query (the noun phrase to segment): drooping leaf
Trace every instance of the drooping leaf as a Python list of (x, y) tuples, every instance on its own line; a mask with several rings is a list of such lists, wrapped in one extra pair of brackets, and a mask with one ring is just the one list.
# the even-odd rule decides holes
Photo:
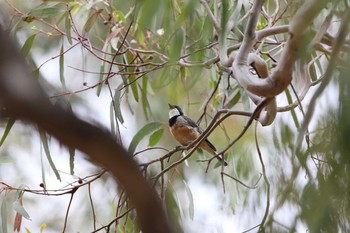
[(69, 44), (72, 45), (71, 27), (70, 17), (69, 17), (67, 13), (66, 12), (65, 23), (65, 30), (67, 39)]
[(111, 133), (112, 135), (116, 135), (115, 122), (115, 117), (113, 104), (111, 101), (110, 108), (110, 121)]
[(114, 96), (114, 105), (115, 119), (122, 123), (123, 125), (124, 121), (121, 110), (120, 105), (121, 92), (123, 85), (123, 83), (122, 83), (116, 88)]
[(66, 9), (64, 6), (64, 4), (58, 3), (54, 5), (45, 3), (42, 4), (30, 11), (29, 15), (32, 16), (34, 16), (40, 18), (44, 18), (53, 17), (62, 14)]
[(25, 218), (29, 220), (30, 220), (30, 217), (26, 210), (24, 209), (23, 204), (22, 206), (20, 199), (21, 201), (21, 197), (19, 200), (18, 198), (15, 202), (14, 200), (13, 207), (13, 209)]
[(273, 135), (272, 133), (274, 146), (276, 149), (276, 151), (280, 151), (281, 149), (279, 141), (280, 141), (279, 136), (277, 134), (276, 130), (273, 130)]
[(34, 78), (38, 80), (40, 77), (40, 68), (35, 68), (37, 69), (34, 69), (32, 73)]
[(159, 141), (163, 135), (164, 131), (164, 129), (162, 128), (157, 130), (153, 133), (152, 133), (149, 139), (149, 143), (148, 146), (152, 147), (156, 145)]
[(22, 224), (22, 220), (23, 216), (18, 212), (16, 212), (15, 218), (13, 226), (14, 232), (20, 232), (21, 226)]
[(115, 17), (119, 18), (122, 22), (123, 23), (125, 24), (126, 23), (126, 19), (124, 13), (121, 11), (116, 10), (112, 13), (116, 16)]
[(10, 118), (8, 122), (7, 123), (4, 133), (0, 141), (0, 148), (2, 145), (6, 139), (13, 125), (16, 120), (14, 118)]
[[(68, 148), (69, 152), (69, 160), (70, 174), (73, 175), (74, 173), (74, 168), (75, 154), (76, 148), (72, 147), (70, 147)], [(67, 105), (66, 109), (69, 113), (73, 114), (72, 106), (70, 102), (68, 101), (67, 100)]]
[(59, 71), (60, 81), (64, 89), (66, 89), (66, 87), (64, 75), (64, 47), (63, 42), (60, 50), (59, 65)]
[(27, 39), (21, 49), (21, 52), (24, 57), (26, 57), (29, 53), (31, 49), (36, 36), (36, 34), (34, 34), (29, 37)]
[(5, 199), (2, 200), (1, 211), (1, 224), (2, 228), (1, 229), (3, 233), (7, 233), (8, 232), (7, 227), (7, 207)]
[(229, 101), (226, 105), (226, 108), (232, 108), (238, 103), (241, 98), (241, 93), (238, 87), (237, 86), (230, 97)]
[(147, 76), (143, 76), (142, 79), (142, 80), (141, 97), (143, 110), (144, 112), (145, 118), (148, 119), (148, 112), (150, 111), (150, 107), (147, 96), (148, 84), (148, 80)]
[[(299, 129), (300, 128), (300, 124), (299, 124), (297, 116), (294, 108), (292, 108), (291, 111), (292, 118), (294, 123), (296, 127), (297, 128)], [(292, 98), (290, 92), (288, 88), (287, 89), (286, 87), (285, 92), (287, 98), (288, 104), (292, 104), (293, 100), (292, 102)]]
[(69, 148), (69, 153), (70, 157), (69, 157), (70, 173), (72, 175), (74, 175), (74, 169), (75, 153), (75, 148)]
[(170, 187), (169, 186), (166, 190), (165, 195), (165, 200), (167, 204), (167, 208), (169, 216), (174, 220), (174, 224), (178, 229), (182, 229), (180, 227), (179, 216), (181, 216), (181, 203), (182, 203), (179, 199), (175, 190)]
[(44, 223), (40, 226), (40, 233), (43, 233), (46, 228), (47, 225)]
[[(135, 30), (139, 29), (138, 28), (138, 27), (143, 28), (147, 28), (147, 25), (150, 25), (153, 20), (156, 16), (157, 15), (156, 13), (163, 9), (165, 9), (165, 7), (164, 7), (168, 1), (167, 1), (159, 0), (154, 0), (152, 1), (139, 1), (139, 13), (137, 14), (137, 18), (135, 24)], [(169, 2), (173, 2), (171, 1), (169, 1)]]
[(49, 148), (47, 137), (45, 132), (41, 130), (39, 130), (39, 132), (42, 143), (46, 156), (51, 167), (56, 177), (60, 182), (61, 180), (61, 178), (59, 173), (52, 159)]
[(128, 77), (129, 82), (134, 98), (134, 99), (137, 103), (139, 101), (139, 97), (137, 84), (135, 75), (129, 75), (129, 79)]
[(183, 181), (185, 188), (189, 201), (188, 209), (190, 218), (191, 218), (192, 221), (194, 217), (194, 202), (192, 192), (190, 188), (189, 188), (187, 183), (184, 181)]
[(162, 123), (158, 122), (152, 122), (147, 124), (138, 131), (134, 136), (129, 146), (128, 152), (129, 151), (132, 155), (134, 153), (137, 146), (143, 138), (154, 131), (160, 129), (158, 128), (162, 127)]
[(102, 9), (100, 9), (98, 10), (91, 15), (85, 24), (83, 30), (84, 34), (89, 32), (93, 26), (95, 24), (96, 20), (102, 11)]
[(43, 187), (45, 190), (46, 186), (46, 178), (44, 166), (43, 157), (42, 152), (41, 154), (41, 171), (42, 181)]
[[(100, 73), (99, 82), (101, 83), (104, 78), (106, 77), (104, 73), (106, 72), (107, 68), (107, 64), (104, 62), (103, 62), (100, 67)], [(98, 84), (96, 95), (97, 93), (98, 98), (100, 95), (101, 91), (104, 84), (103, 83), (99, 85)]]

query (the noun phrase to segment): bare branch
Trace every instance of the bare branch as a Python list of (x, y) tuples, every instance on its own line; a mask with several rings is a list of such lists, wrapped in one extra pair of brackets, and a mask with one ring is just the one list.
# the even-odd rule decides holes
[(200, 2), (203, 6), (209, 17), (209, 18), (211, 21), (217, 33), (220, 33), (220, 27), (218, 22), (215, 17), (211, 11), (211, 10), (207, 2), (205, 1), (207, 0), (200, 0)]

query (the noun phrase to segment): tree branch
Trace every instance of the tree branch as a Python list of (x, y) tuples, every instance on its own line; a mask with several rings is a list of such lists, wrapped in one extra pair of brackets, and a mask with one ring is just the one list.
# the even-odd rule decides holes
[[(247, 63), (248, 54), (251, 50), (254, 44), (256, 37), (255, 31), (258, 14), (260, 11), (261, 1), (256, 1), (254, 4), (251, 18), (250, 18), (242, 45), (238, 52), (238, 54), (232, 66), (233, 75), (243, 88), (256, 95), (266, 97), (273, 97), (284, 91), (291, 81), (294, 64), (297, 58), (297, 54), (300, 43), (306, 28), (308, 28), (304, 25), (310, 25), (312, 21), (325, 6), (327, 1), (323, 0), (321, 1), (311, 0), (305, 2), (301, 8), (297, 12), (293, 18), (289, 26), (289, 37), (278, 64), (274, 72), (270, 76), (265, 79), (258, 79), (249, 72), (249, 66)], [(283, 30), (283, 27), (278, 29)]]
[(47, 96), (36, 81), (31, 76), (24, 60), (19, 53), (4, 30), (0, 28), (0, 98), (12, 117), (27, 120), (38, 125), (38, 126), (57, 138), (60, 142), (68, 147), (74, 147), (87, 154), (93, 162), (107, 168), (116, 178), (126, 190), (136, 209), (140, 226), (143, 232), (150, 233), (158, 232), (160, 233), (173, 231), (164, 212), (160, 201), (155, 192), (142, 175), (137, 164), (133, 161), (131, 156), (119, 145), (114, 140), (108, 132), (81, 120), (69, 113), (58, 107), (54, 107)]

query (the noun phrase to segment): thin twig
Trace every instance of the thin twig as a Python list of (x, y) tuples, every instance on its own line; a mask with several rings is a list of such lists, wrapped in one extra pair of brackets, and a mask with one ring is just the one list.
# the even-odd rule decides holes
[(259, 227), (259, 232), (264, 232), (264, 230), (263, 229), (268, 215), (270, 206), (270, 183), (267, 176), (266, 171), (266, 170), (262, 156), (262, 154), (259, 146), (257, 132), (257, 123), (255, 126), (255, 130), (254, 135), (256, 147), (259, 156), (259, 160), (262, 168), (262, 173), (264, 180), (266, 184), (266, 206), (264, 215)]
[(95, 231), (96, 229), (96, 215), (93, 201), (91, 191), (91, 183), (89, 183), (88, 186), (88, 194), (91, 207), (93, 219), (93, 225)]
[(71, 205), (74, 195), (74, 194), (77, 189), (73, 189), (71, 193), (71, 194), (69, 202), (66, 213), (64, 222), (64, 226), (62, 232), (63, 233), (65, 232), (67, 225), (68, 220), (68, 216)]
[(261, 173), (258, 179), (253, 186), (250, 186), (244, 183), (238, 179), (226, 173), (222, 173), (222, 175), (226, 176), (232, 179), (241, 185), (249, 189), (255, 189), (257, 188), (257, 184), (258, 184), (262, 176)]

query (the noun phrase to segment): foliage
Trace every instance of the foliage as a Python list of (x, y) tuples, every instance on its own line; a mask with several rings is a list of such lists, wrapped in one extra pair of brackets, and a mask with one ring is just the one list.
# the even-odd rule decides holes
[[(250, 1), (181, 1), (177, 0), (133, 1), (108, 0), (90, 1), (77, 0), (43, 1), (12, 1), (1, 3), (3, 18), (12, 35), (19, 40), (22, 54), (30, 62), (34, 74), (46, 89), (52, 100), (89, 120), (86, 114), (97, 108), (109, 110), (109, 122), (97, 122), (108, 127), (118, 142), (129, 148), (145, 175), (157, 190), (178, 230), (197, 232), (201, 228), (206, 229), (196, 216), (196, 197), (190, 183), (199, 178), (209, 186), (214, 186), (221, 197), (216, 206), (226, 205), (218, 218), (230, 216), (240, 220), (236, 231), (288, 232), (308, 230), (314, 232), (349, 231), (349, 151), (347, 139), (349, 132), (349, 84), (347, 80), (349, 55), (348, 20), (349, 11), (346, 1), (333, 1), (305, 26), (296, 50), (292, 81), (275, 100), (249, 91), (232, 70), (248, 37), (247, 29), (256, 30), (257, 40), (247, 60), (257, 55), (266, 68), (261, 69), (255, 60), (250, 65), (249, 74), (262, 80), (271, 77), (283, 61), (289, 39), (288, 26), (302, 6), (302, 1), (265, 1), (254, 28), (249, 28), (254, 6)], [(139, 232), (133, 208), (122, 187), (118, 187), (118, 191), (112, 203), (112, 215), (99, 215), (94, 203), (98, 197), (91, 186), (99, 182), (105, 189), (109, 183), (104, 170), (79, 177), (74, 175), (77, 165), (74, 148), (63, 151), (70, 156), (67, 162), (72, 180), (67, 187), (47, 191), (46, 171), (50, 170), (40, 163), (42, 177), (40, 190), (1, 182), (0, 193), (7, 197), (2, 200), (2, 230), (6, 233), (9, 213), (14, 212), (6, 203), (14, 202), (26, 214), (22, 201), (23, 192), (35, 196), (55, 196), (69, 196), (69, 203), (64, 215), (63, 231), (69, 231), (69, 214), (74, 197), (86, 188), (90, 202), (83, 200), (93, 224), (89, 231)], [(196, 143), (187, 147), (176, 147), (167, 130), (168, 102), (178, 104), (205, 129), (204, 134), (209, 137), (229, 162), (228, 168), (212, 164), (205, 153), (196, 153)], [(63, 181), (62, 174), (55, 161), (58, 157), (51, 152), (54, 143), (43, 131), (37, 130), (47, 159), (41, 163), (48, 163), (56, 178)], [(12, 119), (6, 119), (0, 150), (8, 143), (16, 143), (9, 137), (22, 129), (12, 127), (19, 123)], [(277, 118), (269, 119), (267, 123), (259, 118), (275, 102)], [(326, 98), (337, 98), (331, 92), (339, 93), (339, 105), (328, 103)], [(41, 225), (40, 232), (56, 228), (46, 222)], [(20, 199), (11, 197), (13, 189), (22, 193)], [(50, 71), (50, 62), (55, 64), (58, 73)], [(188, 149), (185, 156), (181, 157), (180, 151)], [(263, 128), (258, 126), (259, 121), (262, 125), (273, 124)], [(200, 164), (195, 156), (205, 162)]]

